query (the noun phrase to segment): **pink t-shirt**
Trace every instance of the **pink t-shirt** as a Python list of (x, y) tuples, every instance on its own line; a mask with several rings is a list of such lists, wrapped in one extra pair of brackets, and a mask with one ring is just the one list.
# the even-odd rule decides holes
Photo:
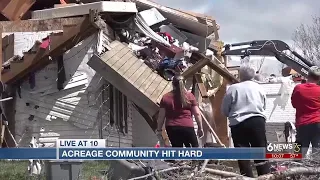
[(169, 92), (163, 96), (161, 101), (160, 104), (160, 108), (165, 108), (166, 126), (175, 126), (190, 127), (194, 127), (192, 116), (192, 112), (191, 110), (192, 106), (198, 106), (196, 99), (192, 93), (190, 92), (186, 92), (187, 94), (186, 95), (190, 103), (190, 106), (182, 108), (180, 104), (176, 98), (174, 96), (173, 92)]

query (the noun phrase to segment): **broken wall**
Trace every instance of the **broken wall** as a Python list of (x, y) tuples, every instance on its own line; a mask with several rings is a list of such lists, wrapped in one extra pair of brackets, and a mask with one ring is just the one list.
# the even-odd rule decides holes
[[(103, 136), (107, 141), (108, 146), (123, 147), (130, 147), (132, 144), (131, 111), (132, 109), (131, 102), (128, 103), (128, 133), (124, 134), (120, 134), (116, 127), (107, 128), (110, 118), (110, 111), (107, 103), (101, 106), (101, 93), (108, 95), (108, 88), (101, 89), (103, 82), (101, 77), (92, 69), (86, 64), (92, 55), (97, 51), (99, 38), (98, 33), (81, 42), (63, 55), (63, 59), (66, 78), (62, 91), (57, 89), (57, 72), (60, 70), (55, 60), (50, 64), (41, 70), (35, 73), (34, 80), (35, 84), (30, 84), (30, 81), (26, 80), (21, 84), (21, 98), (17, 94), (16, 111), (15, 117), (16, 123), (15, 127), (16, 131), (15, 137), (20, 146), (25, 146), (29, 144), (31, 137), (35, 137), (46, 146), (53, 146), (57, 138), (73, 138), (77, 139), (88, 138), (99, 138), (99, 122), (102, 117), (103, 126), (106, 130), (103, 131)], [(40, 40), (50, 34), (50, 32), (26, 32), (22, 33), (15, 33), (15, 55), (20, 55), (25, 51), (29, 50), (36, 40)], [(99, 115), (99, 107), (102, 107), (103, 115)], [(108, 96), (105, 97), (107, 98), (103, 102), (108, 102)]]

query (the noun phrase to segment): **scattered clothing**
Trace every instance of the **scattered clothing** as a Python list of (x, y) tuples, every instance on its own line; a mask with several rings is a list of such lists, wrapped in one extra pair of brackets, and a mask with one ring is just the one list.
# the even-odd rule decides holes
[(184, 71), (187, 67), (187, 65), (185, 61), (181, 59), (182, 60), (175, 60), (167, 58), (160, 62), (157, 70), (160, 75), (167, 80), (172, 80), (172, 79), (175, 75), (180, 73)]
[(175, 41), (169, 33), (165, 32), (158, 32), (159, 35), (163, 38), (169, 43), (171, 44), (175, 42), (173, 41)]
[(50, 38), (47, 38), (43, 40), (40, 46), (41, 49), (47, 49), (49, 47), (50, 43)]

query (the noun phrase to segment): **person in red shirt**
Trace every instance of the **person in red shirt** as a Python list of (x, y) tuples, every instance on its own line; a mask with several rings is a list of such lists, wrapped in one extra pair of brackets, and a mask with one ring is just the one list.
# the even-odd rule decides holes
[(297, 129), (297, 141), (302, 147), (302, 152), (304, 156), (307, 152), (308, 148), (311, 142), (313, 148), (320, 148), (320, 88), (319, 84), (320, 78), (320, 67), (314, 66), (310, 68), (308, 73), (307, 82), (302, 84), (297, 85), (294, 89), (291, 97), (292, 105), (296, 110), (296, 121), (295, 125)]
[(198, 126), (198, 131), (197, 133), (200, 138), (203, 136), (203, 132), (201, 114), (195, 97), (192, 93), (187, 91), (185, 88), (184, 80), (182, 76), (178, 75), (173, 78), (172, 84), (174, 90), (164, 95), (160, 103), (160, 108), (159, 112), (158, 119), (157, 133), (161, 133), (164, 122), (165, 124), (165, 128), (172, 146), (173, 147), (199, 147), (197, 136), (195, 132), (192, 115), (194, 116)]

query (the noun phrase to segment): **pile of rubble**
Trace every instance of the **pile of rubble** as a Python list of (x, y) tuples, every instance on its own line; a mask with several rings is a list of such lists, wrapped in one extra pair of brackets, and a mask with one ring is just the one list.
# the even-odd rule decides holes
[[(140, 29), (137, 31), (130, 31), (122, 29), (120, 34), (129, 44), (129, 46), (141, 60), (142, 60), (151, 68), (159, 73), (163, 77), (170, 81), (174, 74), (181, 73), (190, 66), (190, 58), (193, 52), (199, 52), (198, 44), (192, 45), (188, 42), (188, 38), (181, 31), (171, 24), (167, 25), (162, 25), (166, 18), (161, 15), (157, 9), (153, 8), (140, 12), (136, 17), (136, 25)], [(159, 27), (151, 29), (150, 26), (159, 26)], [(154, 17), (149, 17), (153, 14), (157, 14)], [(189, 42), (193, 40), (190, 38)]]
[[(151, 8), (140, 12), (134, 18), (135, 29), (129, 30), (129, 27), (122, 28), (118, 33), (122, 41), (128, 43), (133, 52), (152, 69), (158, 72), (161, 76), (167, 80), (171, 80), (174, 75), (178, 73), (182, 73), (186, 69), (191, 66), (191, 59), (192, 53), (196, 52), (203, 53), (204, 51), (209, 55), (213, 55), (214, 53), (206, 48), (209, 44), (205, 38), (180, 30), (173, 24), (167, 22), (165, 17), (155, 8)], [(204, 45), (199, 43), (204, 40)]]

